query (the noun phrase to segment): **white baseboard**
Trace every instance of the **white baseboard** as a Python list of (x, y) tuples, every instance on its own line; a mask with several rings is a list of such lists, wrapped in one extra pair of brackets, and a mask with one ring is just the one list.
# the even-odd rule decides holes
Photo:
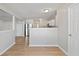
[[(57, 45), (29, 45), (29, 47), (57, 47), (62, 50), (65, 54), (65, 55), (69, 55), (68, 54), (64, 49)], [(15, 42), (10, 45), (10, 46), (0, 53), (0, 55), (1, 55), (9, 49), (15, 44)]]
[(29, 47), (58, 47), (61, 51), (65, 53), (65, 55), (69, 56), (68, 55), (68, 54), (63, 48), (58, 45), (29, 45)]
[(9, 47), (4, 50), (5, 51), (0, 52), (0, 56), (1, 55), (4, 53), (9, 49), (16, 43), (14, 41)]
[(29, 45), (29, 47), (58, 47), (58, 45)]
[(60, 50), (64, 52), (66, 56), (67, 55), (68, 57), (68, 54), (62, 47), (58, 46)]

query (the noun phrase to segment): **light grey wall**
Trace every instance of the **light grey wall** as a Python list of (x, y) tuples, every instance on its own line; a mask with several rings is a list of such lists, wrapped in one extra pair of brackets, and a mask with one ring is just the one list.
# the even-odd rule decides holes
[(68, 52), (68, 9), (66, 8), (61, 8), (57, 10), (57, 16), (56, 17), (58, 18), (56, 18), (58, 29), (58, 38), (59, 46), (64, 49), (64, 51)]
[(0, 31), (8, 30), (12, 30), (13, 29), (12, 26), (12, 21), (4, 21), (0, 20)]
[(0, 28), (1, 32), (3, 30), (12, 30), (12, 15), (11, 15), (8, 13), (0, 9)]
[[(25, 25), (24, 21), (21, 21), (19, 20), (17, 21), (15, 27), (16, 25), (16, 36), (24, 36), (24, 23)], [(17, 20), (17, 19), (16, 18), (16, 20)]]
[(4, 52), (2, 51), (4, 51), (8, 48), (14, 43), (15, 43), (15, 40), (14, 31), (10, 30), (12, 31), (0, 31), (0, 54)]
[(1, 9), (0, 10), (0, 20), (7, 21), (12, 21), (11, 18), (12, 20), (12, 15), (8, 13)]
[(15, 43), (15, 28), (13, 29), (14, 24), (13, 23), (13, 17), (12, 19), (13, 16), (8, 13), (4, 12), (6, 11), (0, 10), (0, 54), (2, 54), (5, 50), (6, 52), (6, 48), (7, 50), (10, 46), (11, 47), (12, 44)]

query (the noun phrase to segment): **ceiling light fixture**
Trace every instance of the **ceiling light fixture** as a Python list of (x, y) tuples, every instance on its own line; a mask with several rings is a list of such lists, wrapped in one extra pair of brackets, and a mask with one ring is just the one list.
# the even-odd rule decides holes
[(43, 13), (47, 13), (53, 10), (50, 8), (45, 8), (40, 11)]
[(48, 12), (50, 11), (48, 9), (44, 9), (46, 10), (42, 10), (47, 13)]

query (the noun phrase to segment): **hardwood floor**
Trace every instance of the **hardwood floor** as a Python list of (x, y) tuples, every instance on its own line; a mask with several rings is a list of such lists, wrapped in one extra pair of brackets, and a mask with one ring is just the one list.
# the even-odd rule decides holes
[(32, 48), (27, 47), (27, 45), (25, 43), (25, 39), (22, 37), (16, 37), (16, 44), (2, 55), (3, 56), (64, 56), (65, 55), (59, 48), (55, 47), (30, 47)]

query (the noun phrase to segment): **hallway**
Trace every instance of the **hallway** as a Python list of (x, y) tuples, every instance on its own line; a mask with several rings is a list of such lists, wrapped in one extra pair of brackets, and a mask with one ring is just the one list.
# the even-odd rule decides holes
[(16, 44), (6, 52), (1, 56), (64, 56), (64, 54), (59, 48), (55, 47), (54, 48), (50, 47), (29, 47), (31, 48), (27, 47), (26, 46), (25, 42), (26, 42), (24, 38), (22, 37), (16, 37)]

